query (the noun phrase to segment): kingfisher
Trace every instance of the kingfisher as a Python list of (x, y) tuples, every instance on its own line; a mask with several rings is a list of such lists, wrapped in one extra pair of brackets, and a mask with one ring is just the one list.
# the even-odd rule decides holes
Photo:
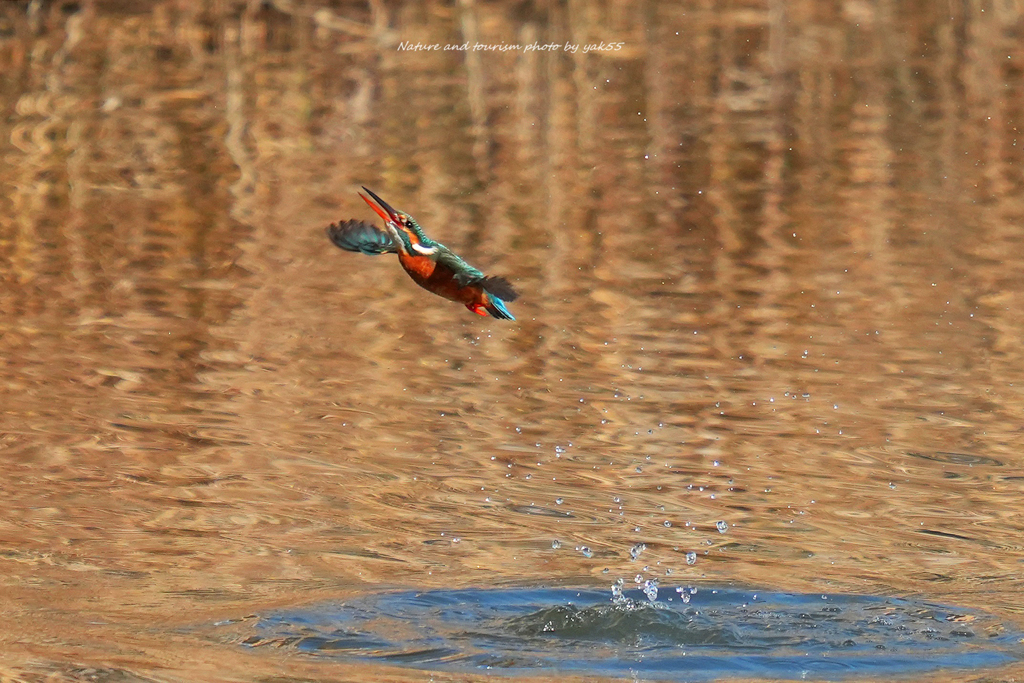
[(385, 231), (360, 220), (349, 220), (329, 225), (326, 229), (327, 235), (334, 244), (344, 250), (374, 256), (387, 253), (396, 253), (402, 266), (416, 284), (433, 293), (466, 306), (469, 310), (482, 316), (490, 315), (497, 319), (516, 320), (504, 303), (516, 300), (518, 293), (504, 277), (486, 276), (442, 244), (427, 237), (421, 227), (409, 214), (396, 210), (367, 188), (362, 187), (369, 197), (360, 193), (360, 197), (385, 221)]

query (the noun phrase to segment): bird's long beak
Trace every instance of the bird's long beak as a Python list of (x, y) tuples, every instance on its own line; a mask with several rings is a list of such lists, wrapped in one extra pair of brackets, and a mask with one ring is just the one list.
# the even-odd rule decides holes
[(364, 186), (363, 188), (379, 206), (370, 201), (365, 195), (359, 194), (373, 210), (387, 223), (391, 222), (395, 223), (399, 223), (399, 213), (392, 207), (373, 192)]

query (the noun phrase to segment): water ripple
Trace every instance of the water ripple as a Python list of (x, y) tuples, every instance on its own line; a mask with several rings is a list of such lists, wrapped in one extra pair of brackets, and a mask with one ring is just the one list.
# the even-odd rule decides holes
[(420, 668), (469, 672), (487, 670), (516, 676), (539, 669), (588, 676), (652, 676), (671, 681), (707, 680), (731, 674), (754, 678), (829, 678), (874, 675), (897, 675), (947, 669), (975, 669), (1021, 660), (1020, 633), (1011, 632), (991, 615), (922, 601), (854, 595), (763, 593), (742, 590), (687, 587), (657, 592), (627, 591), (610, 600), (608, 593), (592, 590), (548, 589), (475, 590), (383, 593), (348, 601), (262, 615), (239, 641), (250, 648), (284, 648), (312, 657), (375, 660)]

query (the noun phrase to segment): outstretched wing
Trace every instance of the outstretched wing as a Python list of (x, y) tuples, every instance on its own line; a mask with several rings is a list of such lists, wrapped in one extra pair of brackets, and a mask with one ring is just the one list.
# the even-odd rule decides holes
[(514, 301), (518, 298), (518, 294), (509, 281), (503, 277), (497, 276), (489, 276), (483, 278), (480, 282), (482, 288), (505, 302), (510, 302)]
[(344, 250), (371, 255), (378, 255), (386, 253), (394, 253), (398, 250), (393, 240), (389, 234), (368, 223), (356, 220), (348, 220), (343, 222), (332, 224), (326, 228), (326, 233), (334, 244)]
[(488, 292), (505, 301), (510, 302), (518, 298), (518, 294), (506, 278), (495, 276), (485, 276), (483, 272), (471, 266), (458, 256), (441, 245), (437, 245), (440, 247), (437, 259), (439, 263), (445, 265), (457, 274), (453, 277), (460, 286), (478, 285)]

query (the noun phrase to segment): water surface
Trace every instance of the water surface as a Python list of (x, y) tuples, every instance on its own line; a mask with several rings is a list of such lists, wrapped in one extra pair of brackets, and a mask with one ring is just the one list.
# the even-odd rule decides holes
[[(956, 605), (1021, 625), (1024, 282), (1021, 7), (934, 4), (650, 3), (261, 3), (97, 2), (0, 3), (0, 643), (0, 673), (13, 680), (428, 680), (433, 674), (384, 665), (296, 658), (196, 636), (197, 625), (387, 591), (570, 586), (604, 591), (618, 578), (814, 594), (854, 594)], [(374, 216), (355, 193), (363, 184), (417, 218), (430, 235), (521, 290), (514, 324), (479, 317), (417, 288), (391, 258), (342, 253), (324, 238), (327, 223)], [(399, 51), (406, 40), (445, 44), (624, 43), (619, 51)], [(1020, 678), (1024, 671), (1013, 663), (976, 676)], [(965, 674), (928, 674), (920, 680), (962, 680)], [(472, 680), (474, 675), (437, 673), (435, 680)]]
[(429, 669), (486, 672), (511, 676), (543, 670), (603, 677), (637, 677), (676, 681), (696, 681), (735, 677), (772, 679), (833, 680), (879, 675), (892, 678), (941, 670), (970, 670), (1018, 661), (1023, 653), (1020, 633), (1009, 632), (990, 616), (922, 602), (852, 595), (802, 595), (679, 586), (660, 590), (650, 581), (643, 591), (617, 591), (614, 600), (601, 591), (555, 590), (471, 590), (388, 593), (342, 603), (329, 603), (242, 620), (241, 644), (256, 649), (273, 648), (314, 658), (380, 660), (391, 664)]

